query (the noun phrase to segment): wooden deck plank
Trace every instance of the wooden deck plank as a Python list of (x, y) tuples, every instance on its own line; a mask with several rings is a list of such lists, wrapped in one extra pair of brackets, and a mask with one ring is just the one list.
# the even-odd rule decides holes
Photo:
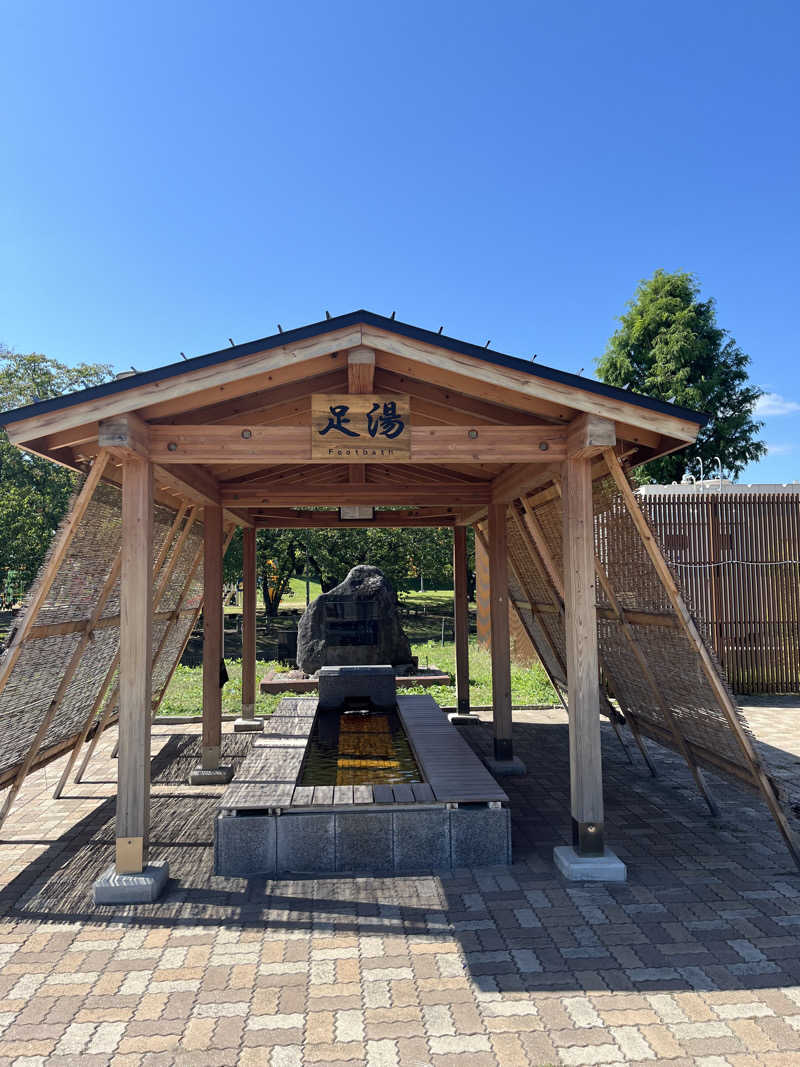
[(397, 694), (398, 711), (424, 778), (430, 786), (437, 801), (448, 803), (493, 802), (508, 802), (508, 797), (470, 747), (442, 713), (440, 708), (429, 694)]

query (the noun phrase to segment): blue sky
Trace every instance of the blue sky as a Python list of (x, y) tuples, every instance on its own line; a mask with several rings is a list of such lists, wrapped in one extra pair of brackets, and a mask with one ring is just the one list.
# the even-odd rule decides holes
[(763, 405), (770, 456), (743, 476), (754, 481), (800, 480), (800, 378), (796, 312), (800, 280), (797, 5), (786, 3), (498, 3), (216, 3), (5, 0), (0, 10), (4, 71), (0, 132), (4, 153), (0, 190), (0, 341), (19, 351), (40, 351), (67, 362), (102, 360), (142, 369), (254, 338), (362, 306), (459, 337), (576, 372), (590, 373), (637, 283), (658, 268), (692, 270), (718, 305), (719, 322), (753, 358), (752, 378), (771, 395)]

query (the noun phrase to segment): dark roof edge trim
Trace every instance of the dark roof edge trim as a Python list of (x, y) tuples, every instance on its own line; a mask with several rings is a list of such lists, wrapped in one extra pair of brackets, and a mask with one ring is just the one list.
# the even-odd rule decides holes
[(8, 411), (0, 414), (0, 426), (10, 425), (15, 422), (179, 376), (190, 371), (225, 363), (255, 353), (272, 349), (359, 324), (367, 325), (478, 359), (484, 362), (522, 372), (532, 377), (554, 382), (690, 421), (703, 427), (711, 416), (673, 404), (543, 365), (493, 351), (367, 311), (360, 310), (326, 320), (133, 375)]

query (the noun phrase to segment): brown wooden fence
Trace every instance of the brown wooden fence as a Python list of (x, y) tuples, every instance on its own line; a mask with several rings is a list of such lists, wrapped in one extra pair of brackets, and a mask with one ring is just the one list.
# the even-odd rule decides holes
[(725, 671), (732, 689), (742, 693), (769, 692), (800, 692), (800, 491), (755, 492), (744, 488), (639, 493), (640, 502), (689, 603), (692, 612)]

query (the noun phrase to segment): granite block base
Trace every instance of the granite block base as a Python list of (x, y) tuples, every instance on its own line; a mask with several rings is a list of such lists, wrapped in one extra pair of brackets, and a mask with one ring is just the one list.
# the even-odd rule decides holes
[(341, 872), (367, 871), (377, 873), (392, 871), (394, 867), (392, 822), (394, 812), (370, 812), (335, 813), (335, 837), (336, 871)]
[(523, 761), (516, 756), (511, 759), (501, 760), (484, 755), (483, 760), (492, 775), (497, 777), (502, 776), (524, 776), (527, 772), (527, 768)]
[(261, 718), (245, 718), (241, 717), (234, 720), (233, 726), (234, 732), (238, 733), (247, 732), (263, 732), (264, 728), (264, 720)]
[(426, 870), (446, 869), (450, 867), (450, 812), (440, 807), (421, 810), (399, 811), (393, 813), (393, 836), (394, 870), (399, 873)]
[(335, 857), (335, 816), (333, 812), (318, 813), (284, 814), (276, 818), (277, 844), (277, 867), (280, 872), (330, 874), (336, 870)]
[(228, 784), (233, 778), (233, 768), (230, 766), (221, 766), (211, 769), (205, 769), (199, 766), (195, 770), (191, 772), (189, 779), (189, 784), (202, 786), (207, 785)]
[(601, 856), (585, 856), (578, 854), (572, 846), (556, 846), (554, 850), (554, 861), (557, 868), (564, 877), (570, 880), (621, 882), (626, 881), (626, 867), (611, 849), (606, 849)]
[(511, 858), (510, 811), (505, 808), (480, 808), (456, 808), (450, 811), (451, 851), (452, 867), (473, 867), (510, 864)]
[(147, 865), (142, 872), (129, 874), (118, 874), (112, 864), (93, 884), (93, 902), (98, 905), (148, 903), (157, 899), (167, 883), (169, 876), (169, 864), (165, 861), (158, 861)]
[(270, 815), (246, 816), (218, 815), (215, 825), (215, 846), (214, 865), (216, 874), (228, 877), (244, 877), (260, 875), (274, 875), (277, 869), (276, 834), (276, 817)]

